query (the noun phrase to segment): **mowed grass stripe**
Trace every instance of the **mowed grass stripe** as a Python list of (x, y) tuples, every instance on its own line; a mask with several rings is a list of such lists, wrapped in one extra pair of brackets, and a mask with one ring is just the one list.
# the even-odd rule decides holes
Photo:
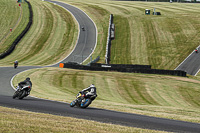
[(44, 26), (49, 28), (44, 28), (42, 34), (40, 34), (40, 36), (37, 41), (36, 44), (37, 45), (32, 46), (30, 52), (29, 50), (29, 54), (28, 55), (24, 55), (23, 59), (19, 60), (21, 62), (25, 61), (23, 60), (27, 60), (29, 59), (34, 55), (40, 52), (44, 46), (45, 43), (50, 35), (51, 34), (53, 25), (52, 14), (48, 8), (44, 7), (45, 19), (45, 24)]
[[(43, 31), (44, 36), (46, 36), (46, 41), (41, 35), (40, 39), (37, 40), (36, 45), (38, 45), (38, 46), (42, 45), (44, 46), (40, 48), (37, 53), (34, 53), (36, 58), (30, 57), (33, 58), (28, 60), (31, 60), (31, 63), (37, 62), (37, 64), (43, 64), (50, 60), (47, 58), (52, 58), (52, 54), (53, 54), (58, 51), (55, 51), (59, 45), (57, 44), (60, 44), (62, 40), (62, 34), (64, 34), (64, 32), (62, 31), (58, 32), (58, 29), (59, 31), (61, 27), (64, 28), (65, 28), (61, 22), (59, 27), (58, 28), (58, 24), (60, 20), (60, 18), (57, 20), (55, 16), (59, 16), (59, 15), (55, 10), (55, 12), (50, 10), (48, 6), (45, 7), (46, 9), (47, 7), (50, 13), (52, 15), (46, 18), (47, 22), (48, 21), (44, 26), (45, 27)], [(59, 39), (56, 40), (52, 39), (55, 37)], [(45, 42), (41, 42), (42, 39)], [(47, 27), (51, 27), (52, 28), (47, 28)], [(46, 58), (43, 57), (47, 56), (46, 57)], [(45, 31), (47, 30), (48, 32)]]
[[(45, 47), (44, 47), (42, 52), (41, 52), (37, 55), (36, 56), (38, 60), (34, 60), (36, 58), (33, 58), (34, 62), (37, 64), (35, 65), (42, 64), (48, 64), (52, 62), (58, 61), (62, 59), (67, 56), (67, 53), (71, 52), (75, 44), (76, 40), (77, 32), (74, 31), (76, 24), (75, 26), (74, 21), (70, 14), (65, 10), (57, 6), (54, 6), (52, 3), (48, 8), (53, 10), (52, 12), (54, 24), (51, 30), (56, 32), (51, 32), (51, 34), (48, 39), (46, 43), (45, 41)], [(39, 58), (44, 58), (40, 60), (39, 59)]]
[[(188, 89), (183, 87), (180, 87), (179, 90), (182, 94), (183, 93), (185, 100), (187, 100), (192, 106), (199, 107), (200, 105), (200, 103), (198, 101), (199, 98), (196, 96), (198, 95), (200, 91), (197, 89), (192, 88)], [(189, 99), (191, 100), (188, 100)]]
[[(132, 45), (129, 45), (130, 43), (130, 28), (129, 24), (128, 19), (120, 16), (114, 16), (114, 23), (116, 28), (115, 31), (115, 40), (112, 41), (111, 46), (111, 64), (131, 64), (131, 57), (130, 59), (131, 54), (130, 47)], [(123, 36), (120, 35), (123, 34)], [(128, 45), (126, 45), (127, 43)]]

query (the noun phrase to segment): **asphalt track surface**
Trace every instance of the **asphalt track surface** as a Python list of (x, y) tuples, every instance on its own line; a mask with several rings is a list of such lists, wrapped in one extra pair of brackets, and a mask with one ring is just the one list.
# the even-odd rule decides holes
[[(96, 26), (93, 22), (89, 17), (89, 16), (79, 9), (73, 6), (59, 2), (46, 0), (47, 1), (51, 2), (65, 8), (66, 9), (71, 12), (77, 21), (79, 25), (79, 36), (77, 42), (77, 44), (73, 52), (66, 58), (62, 61), (60, 62), (74, 62), (81, 63), (85, 60), (90, 57), (90, 56), (94, 50), (96, 46), (97, 35)], [(82, 30), (82, 27), (84, 27), (84, 30)]]
[(200, 69), (200, 55), (199, 51), (197, 54), (194, 50), (179, 66), (174, 70), (182, 70), (186, 72), (187, 72), (187, 74), (196, 76), (197, 72), (198, 73)]
[[(84, 119), (97, 121), (106, 123), (110, 123), (128, 126), (132, 127), (136, 127), (150, 129), (166, 131), (173, 132), (194, 132), (199, 133), (200, 131), (200, 124), (174, 120), (153, 117), (141, 115), (126, 113), (107, 110), (95, 108), (90, 107), (86, 109), (82, 109), (74, 107), (75, 108), (71, 108), (68, 103), (61, 102), (55, 101), (51, 101), (32, 97), (28, 97), (22, 100), (12, 99), (12, 95), (14, 94), (14, 91), (10, 84), (10, 82), (13, 76), (18, 73), (27, 70), (37, 68), (43, 68), (39, 66), (19, 66), (16, 70), (12, 67), (0, 67), (0, 106), (2, 106), (20, 109), (35, 112), (46, 113), (55, 115), (75, 117), (78, 118), (82, 118)], [(67, 9), (71, 12), (76, 9), (77, 12), (77, 8), (70, 8), (72, 9)], [(67, 5), (62, 3), (56, 3), (59, 4), (65, 7), (67, 7)], [(77, 14), (79, 14), (80, 10), (78, 10)], [(82, 23), (77, 20), (80, 24)], [(84, 19), (88, 19), (90, 18), (86, 18)], [(75, 14), (74, 17), (76, 17)], [(79, 43), (76, 44), (79, 45)], [(95, 39), (97, 38), (92, 38)]]

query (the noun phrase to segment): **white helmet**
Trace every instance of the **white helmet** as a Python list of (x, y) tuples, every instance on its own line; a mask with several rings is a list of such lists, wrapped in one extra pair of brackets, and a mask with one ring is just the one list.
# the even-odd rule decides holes
[(95, 87), (94, 84), (91, 84), (90, 87)]

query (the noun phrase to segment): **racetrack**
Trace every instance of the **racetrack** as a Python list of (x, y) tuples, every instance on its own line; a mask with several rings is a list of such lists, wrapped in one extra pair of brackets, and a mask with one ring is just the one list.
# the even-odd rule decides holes
[[(59, 2), (53, 1), (48, 1), (54, 3), (63, 7), (67, 10), (71, 12), (76, 19), (79, 24), (79, 29), (80, 29), (79, 33), (79, 37), (77, 43), (77, 44), (73, 52), (66, 58), (62, 61), (60, 62), (75, 62), (80, 63), (84, 62), (87, 58), (89, 58), (92, 53), (94, 50), (96, 46), (97, 34), (96, 27), (92, 20), (82, 11), (81, 10), (70, 5)], [(80, 28), (84, 27), (84, 31)], [(49, 0), (45, 0), (47, 1)]]
[(200, 69), (200, 63), (199, 65), (200, 61), (200, 54), (193, 51), (178, 67), (174, 70), (182, 70), (186, 72), (187, 72), (187, 74), (196, 76)]
[[(26, 67), (20, 67), (16, 69), (12, 67), (0, 67), (0, 105), (3, 106), (21, 109), (31, 111), (37, 112), (48, 113), (57, 115), (68, 116), (87, 119), (103, 122), (110, 123), (118, 124), (135, 127), (145, 128), (159, 130), (178, 132), (200, 132), (200, 124), (173, 120), (152, 117), (134, 114), (125, 113), (106, 110), (94, 108), (81, 109), (77, 108), (69, 108), (69, 104), (60, 102), (45, 100), (29, 97), (22, 100), (13, 100), (12, 97), (14, 91), (11, 86), (10, 83), (11, 78), (16, 74), (22, 71), (34, 68), (41, 68), (39, 67), (30, 66)], [(83, 54), (87, 53), (89, 57), (91, 53), (91, 46), (95, 47), (96, 43), (96, 36), (88, 36), (95, 32), (96, 34), (96, 29), (91, 30), (91, 28), (95, 28), (95, 26), (89, 27), (90, 31), (86, 25), (86, 33), (81, 31), (79, 35), (79, 39), (76, 47), (72, 53), (62, 62), (69, 61), (74, 61), (74, 56), (81, 52), (73, 53), (77, 51), (82, 51)], [(84, 22), (80, 20), (73, 14), (77, 20), (79, 24), (86, 23), (90, 21), (81, 11), (76, 8), (70, 6), (67, 10), (71, 12), (75, 11), (78, 16), (83, 15), (84, 20), (88, 19), (89, 20)], [(63, 5), (67, 8), (66, 4), (56, 2), (58, 4)], [(91, 23), (89, 24), (84, 24), (89, 26)], [(82, 59), (78, 60), (80, 63)], [(82, 42), (87, 42), (85, 44)], [(54, 65), (57, 66), (58, 64)]]

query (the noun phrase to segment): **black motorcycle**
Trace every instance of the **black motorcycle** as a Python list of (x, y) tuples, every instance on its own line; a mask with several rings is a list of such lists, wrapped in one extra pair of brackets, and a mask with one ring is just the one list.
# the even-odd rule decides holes
[(18, 67), (18, 63), (14, 63), (14, 68), (17, 68)]
[(82, 27), (82, 31), (85, 31), (85, 29), (86, 28)]
[(78, 107), (83, 108), (87, 108), (97, 96), (98, 95), (91, 96), (87, 97), (89, 96), (86, 96), (86, 92), (79, 92), (77, 95), (75, 100), (71, 102), (70, 107), (74, 107), (76, 105)]
[(23, 98), (28, 96), (30, 93), (30, 91), (31, 87), (29, 86), (25, 86), (21, 88), (18, 86), (16, 88), (17, 91), (14, 93), (13, 98), (13, 99), (18, 98), (19, 99), (23, 99)]

